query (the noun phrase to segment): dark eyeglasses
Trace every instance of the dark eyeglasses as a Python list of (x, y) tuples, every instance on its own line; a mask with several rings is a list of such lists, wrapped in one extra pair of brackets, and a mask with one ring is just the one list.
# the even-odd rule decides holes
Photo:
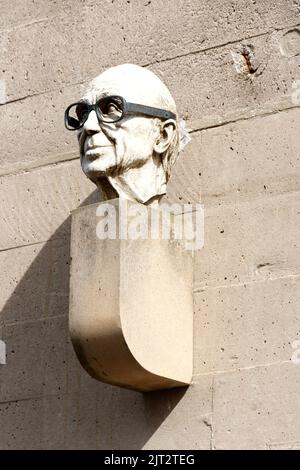
[(90, 112), (93, 110), (95, 111), (99, 121), (106, 123), (114, 123), (120, 121), (126, 114), (142, 114), (147, 116), (156, 117), (163, 119), (176, 119), (176, 115), (174, 113), (158, 108), (141, 105), (139, 104), (129, 103), (122, 97), (113, 95), (115, 96), (107, 96), (100, 99), (94, 104), (90, 104), (86, 102), (79, 102), (71, 104), (65, 111), (65, 127), (69, 130), (77, 130), (83, 127), (84, 124), (87, 120)]

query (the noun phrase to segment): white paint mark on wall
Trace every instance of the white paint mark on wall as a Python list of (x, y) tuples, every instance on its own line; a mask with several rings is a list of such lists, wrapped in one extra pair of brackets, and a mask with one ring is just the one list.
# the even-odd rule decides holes
[(0, 340), (0, 364), (4, 365), (5, 363), (6, 365), (6, 343), (5, 345), (4, 341)]
[(293, 29), (284, 34), (280, 42), (280, 51), (282, 55), (289, 58), (294, 57), (300, 54), (300, 30), (298, 29)]
[[(300, 340), (298, 339), (296, 340), (294, 340), (292, 344), (292, 348), (297, 350), (293, 353), (293, 354), (291, 358), (292, 363), (295, 365), (299, 365), (300, 363)], [(299, 349), (296, 349), (297, 348)]]
[(300, 79), (297, 79), (293, 81), (292, 86), (293, 91), (291, 96), (292, 100), (292, 103), (295, 105), (299, 105), (300, 103)]
[(5, 104), (6, 102), (6, 85), (5, 80), (0, 80), (0, 104)]

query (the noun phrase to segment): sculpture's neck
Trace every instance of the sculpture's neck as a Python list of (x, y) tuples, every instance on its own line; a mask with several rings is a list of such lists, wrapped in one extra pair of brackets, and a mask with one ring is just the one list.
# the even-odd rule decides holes
[[(113, 177), (107, 176), (106, 184), (111, 184), (111, 195), (113, 190), (121, 197), (147, 205), (156, 205), (164, 194), (166, 193), (166, 177), (162, 165), (153, 159), (150, 159), (141, 167), (129, 169), (121, 174)], [(104, 188), (104, 181), (100, 180), (98, 185), (102, 191), (107, 192), (107, 188)], [(110, 197), (105, 197), (105, 199), (112, 198)]]

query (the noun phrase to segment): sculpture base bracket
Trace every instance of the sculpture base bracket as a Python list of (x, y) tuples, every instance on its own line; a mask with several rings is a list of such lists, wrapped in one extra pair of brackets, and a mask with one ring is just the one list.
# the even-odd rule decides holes
[[(70, 316), (69, 321), (71, 338), (77, 355), (82, 365), (94, 378), (107, 383), (143, 392), (189, 385), (192, 378), (193, 319), (193, 264), (192, 253), (184, 248), (182, 241), (166, 239), (120, 239), (120, 233), (117, 239), (98, 239), (97, 234), (97, 227), (99, 223), (99, 206), (111, 204), (119, 225), (119, 198), (104, 203), (87, 206), (78, 209), (72, 213), (70, 301)], [(150, 214), (153, 209), (142, 206)]]

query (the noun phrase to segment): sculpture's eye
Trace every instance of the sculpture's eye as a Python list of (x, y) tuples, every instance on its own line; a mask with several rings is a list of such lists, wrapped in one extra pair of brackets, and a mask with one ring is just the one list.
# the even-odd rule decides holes
[(104, 120), (112, 122), (118, 120), (122, 117), (123, 109), (123, 104), (121, 100), (117, 97), (105, 97), (98, 102), (99, 110), (104, 119)]
[(109, 104), (107, 108), (107, 114), (119, 113), (121, 112), (120, 108), (114, 103), (113, 102), (109, 103)]

